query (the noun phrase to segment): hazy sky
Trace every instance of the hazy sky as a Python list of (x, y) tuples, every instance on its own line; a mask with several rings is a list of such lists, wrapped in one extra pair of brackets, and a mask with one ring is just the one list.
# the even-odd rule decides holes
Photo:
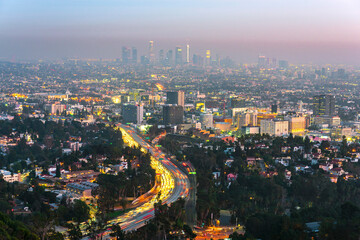
[(349, 63), (360, 65), (360, 0), (161, 0), (0, 0), (0, 58), (14, 59), (29, 58), (86, 57), (116, 58), (121, 56), (121, 46), (137, 46), (140, 54), (144, 54), (149, 40), (154, 40), (156, 51), (190, 43), (192, 52), (204, 54), (206, 49), (210, 49), (221, 56), (228, 56), (243, 62), (255, 62), (259, 53), (279, 59), (287, 59), (292, 62), (313, 63)]

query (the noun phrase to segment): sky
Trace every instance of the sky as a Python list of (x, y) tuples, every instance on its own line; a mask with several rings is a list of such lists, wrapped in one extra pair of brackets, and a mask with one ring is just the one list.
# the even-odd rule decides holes
[(156, 0), (0, 0), (0, 59), (48, 59), (68, 57), (91, 58), (120, 58), (122, 46), (134, 46), (139, 49), (139, 53), (145, 55), (149, 40), (154, 40), (156, 52), (161, 49), (173, 49), (176, 45), (184, 46), (189, 42), (192, 53), (205, 54), (205, 49), (210, 49), (213, 55), (217, 52), (222, 58), (227, 56), (244, 63), (256, 62), (259, 54), (286, 60), (295, 63), (339, 63), (359, 65), (360, 61), (360, 0), (354, 0)]

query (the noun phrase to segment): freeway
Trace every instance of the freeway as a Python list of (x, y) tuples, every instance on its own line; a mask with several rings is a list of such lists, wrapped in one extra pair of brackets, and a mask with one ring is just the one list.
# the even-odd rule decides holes
[(186, 174), (179, 169), (176, 165), (171, 162), (169, 158), (166, 158), (166, 154), (156, 147), (153, 146), (146, 142), (136, 133), (134, 129), (127, 125), (117, 124), (117, 127), (122, 131), (124, 142), (131, 146), (141, 146), (142, 151), (147, 151), (152, 154), (151, 161), (151, 165), (155, 170), (158, 177), (159, 175), (159, 186), (157, 186), (160, 192), (156, 195), (153, 195), (148, 201), (123, 215), (110, 221), (109, 224), (120, 224), (120, 225), (124, 231), (133, 231), (145, 225), (148, 220), (154, 218), (154, 204), (160, 200), (164, 203), (170, 204), (181, 198), (187, 199), (189, 195), (190, 182)]

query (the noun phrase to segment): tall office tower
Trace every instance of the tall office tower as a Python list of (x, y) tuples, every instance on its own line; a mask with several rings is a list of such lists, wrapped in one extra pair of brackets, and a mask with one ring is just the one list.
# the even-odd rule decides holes
[(211, 63), (211, 51), (210, 50), (206, 50), (206, 58), (205, 63), (206, 65), (210, 65)]
[(266, 58), (266, 63), (267, 67), (271, 68), (275, 68), (277, 66), (277, 62), (276, 58)]
[(123, 64), (129, 64), (130, 60), (130, 50), (129, 48), (124, 46), (123, 48), (122, 46), (122, 60)]
[(184, 91), (178, 91), (178, 105), (183, 106), (181, 107), (185, 107), (185, 95)]
[(278, 105), (276, 104), (272, 104), (271, 107), (271, 113), (277, 113), (278, 109)]
[(204, 61), (202, 56), (194, 54), (193, 57), (193, 64), (198, 66), (202, 66), (204, 65)]
[(164, 62), (165, 56), (164, 55), (164, 51), (162, 48), (159, 52), (159, 63), (163, 64)]
[(266, 65), (266, 57), (265, 56), (259, 55), (258, 58), (258, 67), (265, 67)]
[(140, 63), (143, 65), (148, 65), (150, 62), (148, 57), (146, 56), (141, 56)]
[(183, 123), (183, 121), (184, 111), (182, 106), (174, 105), (164, 105), (163, 108), (163, 121), (164, 125), (175, 124), (179, 124)]
[(150, 63), (154, 63), (155, 61), (154, 45), (154, 41), (149, 41), (149, 59)]
[(137, 53), (137, 49), (134, 47), (132, 47), (132, 61), (135, 65), (136, 64), (138, 60)]
[(284, 60), (279, 60), (279, 67), (282, 69), (284, 69), (288, 68), (288, 61)]
[(176, 47), (175, 52), (175, 65), (181, 65), (183, 63), (182, 56), (182, 48), (180, 47)]
[(184, 107), (185, 99), (185, 95), (183, 91), (170, 91), (172, 92), (167, 92), (167, 99), (166, 103), (169, 104), (175, 104)]
[(173, 50), (168, 50), (166, 54), (166, 60), (165, 58), (166, 65), (170, 65), (169, 66), (173, 64)]
[(188, 43), (186, 46), (186, 63), (190, 63), (190, 46)]
[(124, 104), (122, 107), (122, 112), (123, 122), (126, 123), (130, 123), (141, 124), (143, 120), (144, 111), (143, 109), (143, 105), (139, 104)]
[(200, 119), (201, 125), (205, 128), (213, 128), (213, 114), (211, 113), (202, 113), (204, 114), (200, 114)]
[(331, 95), (316, 95), (318, 96), (314, 96), (313, 109), (313, 114), (316, 116), (334, 116), (335, 114), (335, 96)]

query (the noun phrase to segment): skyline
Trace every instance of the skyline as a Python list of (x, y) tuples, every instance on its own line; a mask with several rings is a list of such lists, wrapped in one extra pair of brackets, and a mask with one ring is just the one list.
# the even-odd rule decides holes
[(249, 2), (232, 0), (220, 1), (172, 1), (160, 0), (148, 2), (144, 1), (73, 1), (49, 2), (44, 0), (28, 1), (22, 0), (0, 1), (0, 59), (24, 59), (74, 57), (87, 58), (120, 58), (122, 46), (136, 46), (139, 50), (139, 55), (146, 55), (148, 41), (153, 40), (156, 55), (160, 49), (174, 49), (178, 44), (184, 48), (190, 43), (191, 54), (205, 54), (206, 49), (211, 49), (213, 55), (217, 53), (222, 57), (228, 56), (239, 62), (256, 62), (259, 54), (280, 59), (286, 59), (294, 63), (331, 63), (358, 64), (360, 49), (360, 4), (352, 0), (344, 1), (334, 0), (328, 1), (320, 0), (315, 3), (310, 1), (294, 2), (279, 0), (272, 1), (258, 0)]

